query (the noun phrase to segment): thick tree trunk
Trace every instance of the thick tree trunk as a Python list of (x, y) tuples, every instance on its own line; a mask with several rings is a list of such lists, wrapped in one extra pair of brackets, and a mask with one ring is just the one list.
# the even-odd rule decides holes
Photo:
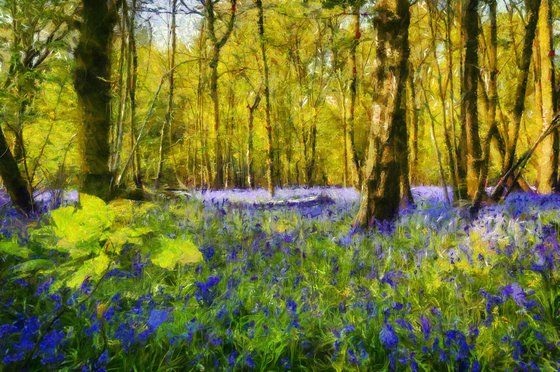
[(478, 114), (478, 37), (479, 32), (478, 0), (468, 0), (465, 5), (462, 22), (463, 38), (463, 43), (465, 50), (461, 89), (462, 100), (461, 101), (461, 109), (462, 129), (461, 138), (464, 146), (460, 147), (460, 179), (459, 190), (466, 190), (469, 199), (473, 200), (476, 194), (480, 172), (480, 168), (482, 152), (479, 135)]
[(15, 206), (27, 214), (34, 210), (34, 205), (31, 194), (27, 187), (27, 185), (19, 170), (17, 163), (12, 154), (9, 148), (2, 130), (0, 127), (0, 176), (9, 195)]
[[(537, 28), (538, 37), (536, 40), (535, 60), (538, 60), (539, 70), (536, 77), (539, 81), (541, 97), (540, 107), (536, 110), (541, 114), (542, 126), (542, 131), (546, 130), (549, 126), (553, 118), (556, 111), (556, 102), (554, 88), (554, 81), (555, 81), (553, 60), (554, 52), (552, 38), (552, 23), (551, 0), (542, 0), (540, 6), (538, 23)], [(541, 193), (549, 193), (557, 189), (558, 173), (558, 154), (557, 150), (558, 144), (558, 132), (556, 129), (552, 134), (541, 143), (538, 153), (539, 162), (538, 175), (538, 191)]]
[(80, 40), (75, 53), (76, 64), (74, 82), (82, 117), (82, 127), (80, 133), (80, 147), (82, 155), (82, 164), (81, 169), (83, 177), (81, 190), (86, 193), (98, 196), (104, 199), (110, 199), (112, 194), (111, 187), (112, 175), (109, 168), (110, 149), (109, 142), (109, 134), (111, 126), (111, 54), (113, 30), (117, 17), (117, 11), (116, 6), (112, 1), (82, 0), (82, 20), (80, 30)]
[(481, 166), (477, 189), (473, 204), (478, 209), (484, 197), (487, 197), (485, 189), (489, 170), (491, 141), (494, 135), (499, 134), (496, 120), (497, 104), (498, 100), (497, 81), (498, 68), (497, 61), (497, 0), (490, 0), (489, 4), (490, 32), (490, 39), (488, 51), (489, 68), (488, 101), (486, 120), (490, 125), (487, 136), (484, 142), (483, 153), (483, 160)]
[(400, 131), (406, 131), (406, 124), (403, 108), (408, 70), (408, 57), (409, 53), (408, 36), (408, 28), (410, 21), (409, 4), (407, 0), (382, 0), (377, 3), (374, 24), (376, 30), (377, 56), (375, 71), (375, 91), (373, 115), (369, 137), (370, 144), (366, 166), (366, 177), (362, 186), (362, 198), (359, 210), (354, 223), (365, 228), (375, 221), (384, 221), (394, 219), (398, 213), (401, 194), (400, 179), (402, 171), (399, 160), (399, 153), (406, 151), (407, 143), (401, 140), (402, 136)]

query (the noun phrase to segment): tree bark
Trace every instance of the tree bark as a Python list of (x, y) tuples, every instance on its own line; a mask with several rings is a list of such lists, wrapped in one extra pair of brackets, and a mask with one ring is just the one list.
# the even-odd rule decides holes
[(207, 23), (207, 28), (208, 36), (212, 44), (212, 54), (209, 65), (211, 69), (210, 84), (210, 96), (213, 102), (214, 118), (214, 127), (216, 138), (215, 145), (216, 167), (215, 175), (213, 185), (215, 189), (220, 189), (224, 187), (224, 176), (223, 143), (223, 136), (220, 121), (220, 108), (218, 86), (219, 75), (218, 68), (221, 50), (231, 35), (234, 25), (237, 9), (237, 0), (230, 0), (231, 8), (230, 18), (226, 26), (226, 30), (219, 40), (216, 33), (216, 20), (217, 16), (215, 12), (213, 1), (204, 1)]
[(265, 115), (267, 138), (267, 167), (266, 174), (268, 191), (273, 195), (275, 186), (273, 182), (274, 166), (273, 127), (272, 129), (271, 112), (269, 68), (266, 49), (266, 43), (264, 23), (264, 13), (262, 0), (255, 0), (255, 3), (258, 9), (258, 15), (259, 41), (263, 66), (263, 71), (264, 75), (263, 78), (265, 102)]
[(19, 170), (17, 163), (12, 154), (9, 148), (2, 130), (0, 127), (0, 176), (2, 179), (5, 187), (14, 205), (26, 214), (31, 213), (34, 209), (34, 205), (31, 194), (24, 179)]
[(111, 185), (112, 175), (109, 166), (110, 155), (109, 136), (111, 125), (111, 58), (113, 30), (117, 19), (117, 6), (113, 1), (82, 0), (80, 34), (80, 39), (75, 53), (76, 65), (74, 75), (74, 84), (82, 117), (82, 124), (80, 134), (80, 147), (82, 158), (81, 170), (83, 177), (81, 191), (108, 200), (112, 195)]
[(374, 222), (389, 221), (397, 216), (401, 197), (400, 178), (402, 171), (399, 160), (399, 153), (406, 151), (407, 143), (399, 139), (403, 137), (399, 131), (406, 131), (405, 112), (403, 108), (407, 78), (409, 49), (408, 40), (408, 28), (410, 21), (409, 4), (407, 0), (382, 0), (377, 3), (374, 24), (376, 30), (377, 56), (374, 73), (375, 77), (374, 89), (375, 93), (374, 101), (373, 116), (369, 138), (370, 143), (366, 166), (366, 177), (362, 186), (362, 197), (359, 210), (354, 223), (359, 226), (368, 227)]
[[(470, 200), (473, 200), (476, 194), (479, 177), (482, 151), (480, 141), (478, 119), (478, 70), (479, 66), (478, 61), (478, 37), (479, 33), (478, 0), (467, 0), (465, 5), (462, 22), (463, 38), (463, 44), (465, 52), (461, 88), (461, 113), (462, 125), (461, 138), (463, 145), (459, 149), (460, 159), (459, 166), (460, 183), (459, 186), (460, 191), (465, 190)], [(465, 195), (462, 191), (460, 195)]]
[(353, 9), (354, 17), (354, 39), (351, 47), (352, 75), (350, 86), (350, 103), (348, 123), (350, 141), (351, 141), (352, 158), (355, 166), (358, 177), (358, 185), (362, 186), (363, 180), (363, 161), (358, 154), (355, 135), (355, 115), (358, 86), (357, 61), (357, 49), (359, 45), (361, 37), (360, 20), (360, 7), (358, 3)]
[[(508, 150), (506, 154), (506, 158), (502, 172), (505, 174), (513, 167), (515, 161), (515, 157), (521, 122), (525, 106), (525, 99), (530, 66), (532, 55), (533, 46), (539, 14), (541, 0), (526, 0), (527, 7), (528, 21), (526, 28), (521, 59), (519, 67), (515, 97), (515, 101), (512, 114), (512, 123), (509, 129), (513, 132), (508, 135), (509, 143)], [(503, 182), (493, 190), (491, 197), (494, 200), (498, 200), (502, 195), (506, 182)]]
[(132, 156), (133, 178), (136, 187), (140, 189), (143, 185), (142, 167), (141, 160), (140, 151), (136, 143), (137, 132), (136, 123), (136, 110), (137, 106), (136, 99), (136, 92), (138, 76), (138, 58), (136, 42), (135, 25), (135, 21), (137, 5), (137, 0), (132, 0), (132, 8), (129, 21), (129, 41), (128, 74), (128, 89), (130, 100), (130, 125), (131, 129), (130, 142), (131, 149), (134, 151)]
[[(536, 40), (535, 60), (538, 59), (539, 69), (536, 79), (538, 79), (541, 90), (541, 106), (537, 110), (541, 115), (542, 125), (541, 127), (543, 131), (549, 126), (557, 109), (554, 88), (554, 81), (555, 81), (553, 60), (554, 52), (552, 37), (552, 21), (551, 0), (542, 0), (540, 5), (538, 22), (537, 27), (538, 38)], [(538, 191), (541, 193), (550, 193), (557, 190), (558, 174), (558, 153), (556, 149), (558, 148), (558, 131), (554, 130), (551, 136), (546, 138), (540, 145), (538, 155), (539, 160), (538, 177)]]
[(167, 111), (165, 116), (165, 120), (161, 128), (160, 133), (159, 143), (158, 160), (154, 186), (157, 190), (161, 187), (161, 183), (163, 179), (163, 171), (166, 152), (171, 148), (170, 134), (170, 130), (173, 118), (174, 100), (174, 90), (175, 86), (174, 82), (175, 74), (176, 38), (176, 26), (177, 0), (171, 0), (171, 21), (169, 38), (170, 36), (169, 65), (168, 83), (169, 89), (167, 107)]

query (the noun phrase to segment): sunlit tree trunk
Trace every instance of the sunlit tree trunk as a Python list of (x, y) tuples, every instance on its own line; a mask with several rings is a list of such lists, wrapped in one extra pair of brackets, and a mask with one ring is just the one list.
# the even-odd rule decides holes
[(266, 46), (264, 15), (262, 0), (255, 0), (255, 3), (258, 9), (258, 15), (259, 41), (261, 53), (261, 57), (263, 62), (263, 79), (265, 102), (265, 117), (267, 137), (267, 166), (266, 173), (268, 191), (273, 195), (275, 186), (273, 182), (274, 164), (273, 127), (272, 129), (271, 110), (269, 67)]
[[(444, 75), (440, 66), (439, 57), (436, 46), (431, 47), (437, 72), (436, 76), (439, 98), (442, 109), (442, 122), (443, 130), (451, 181), (454, 190), (458, 189), (458, 180), (456, 164), (456, 157), (453, 130), (450, 127), (448, 118), (454, 114), (448, 111), (446, 107), (448, 103), (447, 90), (443, 82)], [(428, 14), (432, 41), (436, 42), (438, 33), (437, 24), (434, 18), (434, 14), (438, 11), (436, 5), (430, 1), (428, 3), (429, 9)], [(448, 85), (452, 80), (454, 76), (447, 76), (448, 81)], [(447, 58), (453, 58), (449, 54)]]
[(464, 145), (459, 147), (460, 161), (460, 179), (459, 190), (466, 190), (469, 199), (473, 200), (476, 194), (480, 170), (482, 152), (479, 135), (478, 114), (478, 78), (479, 74), (478, 57), (478, 37), (479, 33), (478, 0), (467, 0), (464, 5), (462, 23), (463, 46), (465, 50), (461, 88), (461, 119), (462, 123), (461, 140)]
[[(542, 0), (540, 5), (539, 16), (537, 31), (538, 36), (535, 43), (536, 48), (534, 59), (538, 60), (539, 70), (536, 77), (539, 81), (540, 93), (540, 101), (541, 106), (536, 110), (541, 114), (542, 124), (541, 128), (544, 131), (548, 128), (553, 118), (556, 111), (556, 102), (554, 88), (554, 81), (555, 81), (553, 60), (554, 52), (552, 37), (552, 23), (551, 0)], [(558, 148), (558, 132), (556, 129), (552, 135), (548, 137), (541, 143), (538, 153), (538, 191), (541, 193), (549, 193), (557, 189), (558, 171), (558, 153), (556, 149)]]
[(374, 26), (376, 30), (377, 53), (374, 74), (374, 101), (373, 116), (369, 138), (370, 143), (367, 160), (365, 178), (362, 187), (362, 197), (359, 210), (354, 223), (365, 228), (375, 221), (386, 221), (394, 218), (398, 213), (401, 194), (400, 179), (402, 172), (399, 160), (399, 153), (406, 151), (407, 143), (401, 140), (402, 136), (401, 131), (406, 131), (405, 113), (403, 108), (408, 70), (408, 57), (409, 53), (408, 36), (408, 28), (410, 21), (409, 2), (405, 0), (382, 0), (377, 3), (374, 21)]
[[(505, 174), (513, 167), (514, 163), (522, 117), (525, 107), (525, 99), (530, 66), (536, 29), (539, 15), (539, 11), (541, 0), (526, 0), (528, 21), (526, 27), (521, 58), (518, 69), (517, 81), (513, 111), (511, 115), (511, 124), (508, 128), (510, 132), (507, 136), (508, 140), (508, 147), (504, 164), (504, 169), (501, 171)], [(505, 182), (493, 190), (491, 197), (494, 200), (499, 199), (503, 193), (505, 185), (512, 182)]]
[(363, 163), (358, 154), (355, 135), (355, 118), (357, 95), (358, 90), (357, 55), (357, 49), (359, 45), (361, 37), (360, 18), (360, 7), (358, 3), (353, 9), (353, 15), (354, 39), (351, 48), (351, 60), (352, 76), (350, 86), (350, 103), (348, 123), (350, 142), (351, 140), (352, 159), (358, 175), (358, 184), (360, 188), (363, 181)]
[(211, 70), (210, 77), (210, 96), (213, 102), (214, 118), (214, 129), (216, 137), (215, 146), (216, 168), (213, 185), (215, 189), (220, 189), (224, 187), (224, 170), (223, 147), (223, 132), (220, 121), (220, 108), (218, 86), (219, 75), (218, 72), (218, 66), (220, 59), (221, 50), (231, 35), (234, 25), (237, 9), (237, 0), (230, 0), (231, 8), (230, 17), (224, 33), (221, 38), (217, 38), (216, 25), (217, 15), (214, 8), (214, 1), (208, 0), (204, 2), (208, 36), (212, 44), (212, 54), (210, 60), (209, 66)]
[(483, 199), (486, 195), (485, 189), (488, 177), (491, 144), (493, 136), (499, 135), (496, 119), (497, 104), (498, 100), (497, 81), (498, 70), (497, 41), (497, 0), (489, 0), (490, 35), (488, 47), (489, 76), (488, 91), (488, 103), (486, 119), (490, 126), (485, 140), (483, 146), (483, 160), (481, 164), (480, 173), (476, 193), (473, 204), (478, 209)]
[(176, 26), (177, 0), (171, 0), (171, 21), (169, 38), (170, 36), (169, 65), (168, 83), (169, 89), (167, 107), (167, 111), (165, 116), (165, 120), (161, 126), (160, 133), (158, 155), (158, 159), (154, 186), (157, 188), (161, 187), (161, 183), (163, 179), (164, 164), (166, 155), (171, 146), (170, 135), (170, 130), (173, 117), (174, 96), (175, 82), (174, 84), (175, 74), (176, 36)]
[(117, 18), (117, 10), (116, 5), (113, 1), (82, 0), (80, 34), (80, 39), (75, 54), (76, 63), (74, 79), (74, 83), (82, 116), (82, 123), (80, 137), (80, 147), (82, 158), (81, 172), (83, 177), (81, 191), (106, 199), (111, 199), (111, 182), (112, 176), (109, 166), (110, 151), (109, 136), (111, 125), (111, 56), (113, 31)]
[(135, 22), (137, 6), (137, 0), (132, 0), (132, 6), (128, 21), (129, 27), (129, 52), (127, 69), (129, 70), (127, 75), (128, 79), (128, 90), (130, 102), (130, 145), (133, 152), (132, 158), (133, 176), (133, 180), (137, 188), (142, 188), (143, 184), (142, 175), (142, 167), (140, 151), (136, 143), (137, 134), (136, 121), (136, 108), (137, 110), (136, 94), (138, 75), (138, 58), (135, 29)]

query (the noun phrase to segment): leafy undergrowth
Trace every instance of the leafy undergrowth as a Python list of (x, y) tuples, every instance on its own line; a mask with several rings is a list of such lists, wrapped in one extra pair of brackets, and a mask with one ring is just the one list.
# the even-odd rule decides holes
[(103, 370), (436, 370), (557, 370), (560, 366), (560, 296), (558, 267), (560, 256), (557, 228), (560, 215), (560, 198), (513, 195), (504, 204), (488, 207), (474, 222), (460, 219), (463, 213), (425, 196), (426, 189), (417, 189), (418, 207), (405, 210), (397, 223), (378, 227), (373, 233), (350, 228), (357, 195), (347, 189), (284, 191), (300, 197), (310, 193), (328, 193), (335, 202), (322, 205), (262, 210), (253, 204), (261, 197), (241, 192), (197, 194), (193, 200), (146, 203), (116, 201), (108, 205), (93, 197), (80, 195), (80, 205), (63, 206), (38, 219), (24, 221), (9, 211), (3, 215), (0, 239), (0, 357), (4, 369)]

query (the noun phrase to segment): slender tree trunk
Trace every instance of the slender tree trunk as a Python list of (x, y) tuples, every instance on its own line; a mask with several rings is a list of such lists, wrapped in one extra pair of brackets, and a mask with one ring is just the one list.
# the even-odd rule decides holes
[(448, 204), (451, 204), (451, 199), (449, 194), (447, 185), (446, 176), (443, 164), (440, 150), (438, 145), (436, 136), (435, 131), (435, 123), (436, 119), (429, 105), (429, 100), (427, 95), (427, 91), (420, 79), (420, 83), (424, 96), (425, 106), (427, 110), (430, 117), (430, 136), (436, 155), (440, 177), (441, 184), (443, 188), (445, 198)]
[[(442, 123), (445, 143), (452, 185), (454, 190), (458, 190), (457, 175), (455, 149), (453, 137), (453, 134), (450, 130), (448, 120), (448, 111), (446, 107), (448, 103), (447, 96), (447, 90), (442, 81), (443, 75), (439, 61), (439, 57), (435, 44), (432, 48), (432, 52), (434, 59), (434, 63), (436, 64), (438, 93), (442, 110)], [(437, 26), (433, 18), (433, 13), (436, 13), (436, 6), (430, 2), (428, 2), (429, 10), (428, 12), (430, 28), (432, 40), (437, 40)], [(447, 78), (454, 79), (448, 75)]]
[(169, 69), (168, 82), (169, 86), (168, 103), (165, 119), (160, 131), (158, 156), (158, 160), (154, 187), (157, 189), (161, 187), (161, 183), (163, 179), (163, 172), (166, 153), (170, 148), (172, 144), (169, 140), (170, 136), (170, 130), (173, 117), (174, 93), (175, 62), (176, 48), (176, 24), (177, 0), (171, 0), (171, 17), (170, 34)]
[(253, 153), (254, 119), (254, 113), (260, 103), (261, 99), (260, 92), (258, 92), (252, 104), (247, 105), (248, 111), (249, 109), (248, 128), (247, 155), (246, 154), (247, 171), (247, 183), (249, 188), (255, 188), (255, 181), (253, 159)]
[(82, 163), (81, 170), (83, 177), (81, 190), (86, 193), (98, 196), (104, 199), (110, 199), (112, 195), (111, 185), (112, 175), (109, 166), (110, 155), (109, 136), (111, 124), (111, 56), (113, 29), (117, 19), (117, 11), (116, 6), (112, 1), (101, 2), (94, 0), (82, 0), (80, 35), (79, 43), (75, 53), (76, 63), (74, 79), (74, 83), (82, 116), (82, 125), (80, 136), (80, 147), (82, 155)]
[(399, 131), (406, 131), (405, 115), (403, 108), (408, 70), (408, 57), (409, 53), (408, 38), (408, 28), (410, 21), (409, 4), (408, 0), (382, 0), (377, 3), (374, 21), (374, 26), (377, 31), (376, 40), (378, 48), (375, 69), (375, 91), (373, 115), (369, 137), (370, 145), (366, 165), (367, 175), (362, 187), (362, 198), (359, 210), (354, 223), (365, 228), (375, 221), (384, 221), (392, 219), (397, 215), (401, 196), (400, 183), (401, 169), (398, 154), (406, 150), (407, 143), (398, 139), (402, 137)]
[(410, 121), (412, 129), (411, 138), (410, 144), (412, 145), (411, 159), (412, 177), (412, 181), (415, 182), (417, 177), (415, 177), (417, 170), (418, 164), (418, 160), (419, 124), (419, 119), (418, 117), (419, 109), (417, 105), (416, 94), (416, 88), (414, 82), (414, 69), (409, 65), (408, 83), (410, 98), (409, 110), (410, 112)]
[(120, 20), (119, 31), (121, 32), (120, 45), (120, 50), (118, 66), (118, 108), (116, 124), (114, 127), (114, 132), (112, 144), (112, 152), (111, 165), (110, 169), (113, 174), (117, 173), (119, 167), (124, 135), (124, 123), (126, 114), (128, 90), (128, 85), (124, 84), (125, 69), (125, 60), (127, 60), (126, 52), (128, 48), (128, 41), (127, 43), (128, 31), (126, 22), (128, 17), (127, 12), (127, 1), (122, 1), (122, 16)]
[(137, 0), (132, 0), (132, 7), (128, 22), (129, 26), (129, 50), (128, 65), (127, 67), (129, 71), (127, 75), (128, 79), (128, 90), (130, 101), (130, 125), (131, 129), (130, 136), (130, 145), (133, 152), (132, 167), (133, 165), (133, 180), (136, 187), (140, 189), (143, 185), (142, 168), (140, 151), (136, 143), (137, 134), (136, 121), (136, 110), (137, 106), (136, 99), (136, 92), (138, 76), (138, 58), (136, 42), (135, 26), (135, 22), (137, 6)]
[(266, 46), (266, 41), (264, 23), (264, 12), (262, 0), (255, 0), (255, 3), (258, 9), (258, 17), (259, 41), (261, 53), (261, 57), (263, 61), (263, 70), (264, 74), (263, 78), (265, 101), (265, 117), (267, 137), (267, 176), (266, 174), (268, 191), (273, 195), (275, 186), (273, 182), (274, 166), (273, 127), (272, 129), (271, 112), (270, 87), (269, 67)]
[[(527, 0), (527, 4), (528, 22), (526, 28), (523, 45), (522, 55), (519, 67), (515, 97), (515, 101), (512, 114), (512, 123), (510, 127), (511, 132), (507, 136), (509, 144), (508, 150), (506, 154), (505, 166), (502, 171), (505, 175), (513, 166), (515, 161), (515, 157), (521, 122), (525, 106), (525, 98), (530, 65), (532, 56), (533, 44), (539, 15), (539, 11), (541, 0)], [(508, 182), (504, 182), (493, 190), (491, 197), (494, 201), (502, 196), (505, 185)]]
[(454, 192), (459, 200), (463, 197), (458, 186), (460, 182), (459, 177), (459, 153), (457, 139), (456, 117), (455, 100), (454, 68), (453, 44), (451, 35), (453, 18), (452, 1), (447, 1), (445, 28), (446, 37), (447, 67), (447, 78), (449, 89), (448, 113), (451, 129), (451, 133), (453, 146), (454, 162), (453, 167), (456, 171), (450, 174), (456, 178), (451, 182), (454, 187)]
[(216, 15), (213, 1), (204, 1), (207, 23), (208, 36), (212, 44), (212, 56), (210, 60), (209, 66), (211, 70), (210, 79), (210, 96), (213, 102), (214, 118), (214, 129), (216, 137), (215, 147), (216, 165), (216, 170), (213, 184), (214, 188), (219, 189), (224, 188), (224, 176), (223, 143), (223, 131), (220, 124), (220, 108), (218, 86), (219, 75), (218, 74), (218, 67), (221, 50), (229, 38), (233, 30), (237, 8), (237, 0), (230, 0), (231, 8), (231, 14), (224, 33), (219, 40), (216, 34)]
[[(540, 68), (536, 74), (540, 84), (541, 92), (541, 106), (537, 111), (541, 113), (542, 127), (544, 132), (549, 126), (557, 109), (554, 88), (554, 81), (555, 81), (553, 60), (554, 52), (552, 37), (552, 17), (551, 0), (542, 0), (540, 6), (538, 23), (537, 28), (538, 37), (536, 40), (535, 60), (538, 60)], [(554, 130), (551, 136), (547, 137), (540, 145), (538, 155), (539, 159), (538, 178), (538, 191), (541, 193), (550, 193), (557, 189), (558, 173), (558, 130)]]
[(353, 10), (354, 16), (354, 38), (351, 49), (351, 61), (352, 75), (350, 87), (350, 103), (348, 123), (350, 142), (351, 140), (352, 157), (358, 177), (358, 184), (360, 188), (363, 183), (363, 162), (358, 155), (355, 134), (355, 116), (358, 87), (357, 58), (357, 49), (359, 45), (361, 37), (360, 20), (360, 6), (355, 6)]

